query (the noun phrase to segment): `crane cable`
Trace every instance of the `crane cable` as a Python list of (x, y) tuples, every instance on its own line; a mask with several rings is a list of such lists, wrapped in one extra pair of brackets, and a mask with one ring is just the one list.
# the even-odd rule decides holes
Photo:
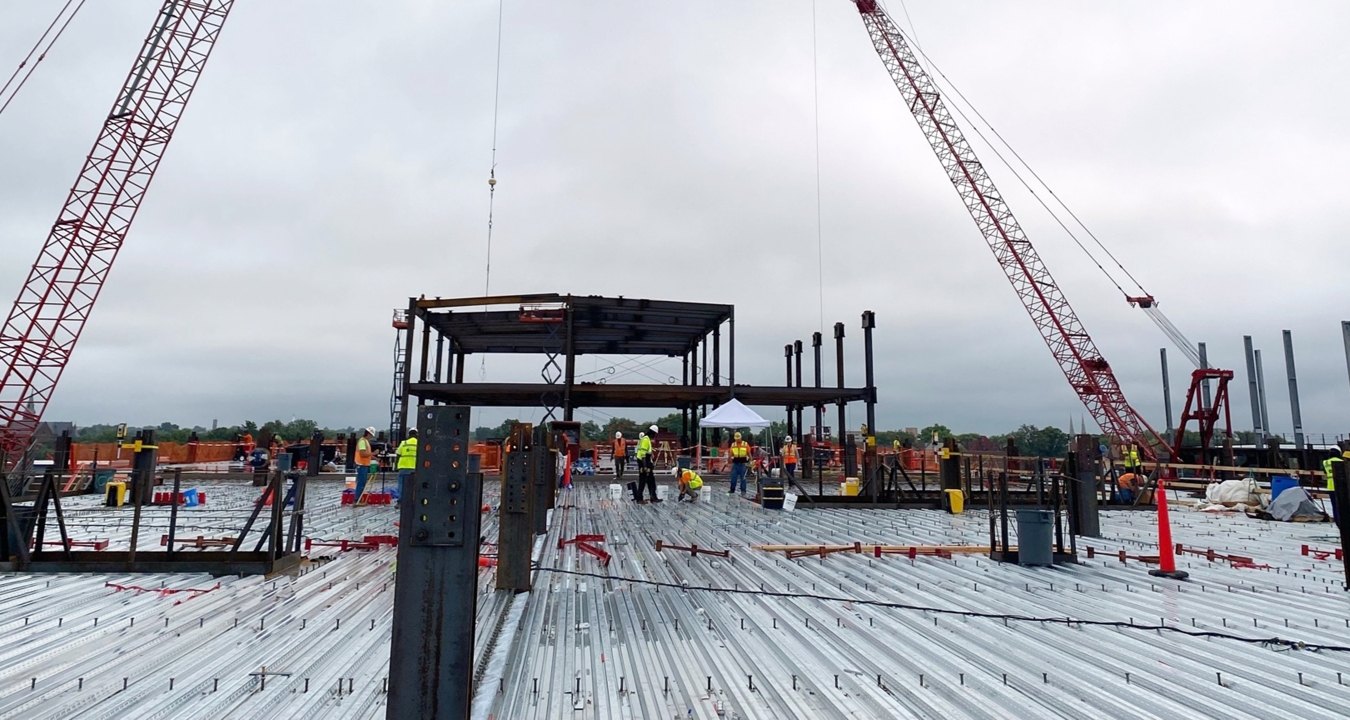
[[(74, 0), (67, 0), (58, 13), (0, 89), (0, 98), (4, 99), (0, 107), (0, 114), (3, 114), (49, 52), (85, 4), (86, 0), (81, 0), (67, 17), (66, 13)], [(43, 49), (38, 50), (60, 21), (64, 15), (65, 20)], [(29, 60), (33, 58), (36, 52), (37, 56), (31, 67), (27, 67)], [(21, 72), (24, 77), (18, 79)], [(28, 72), (23, 73), (26, 67)], [(17, 78), (19, 83), (14, 84)]]
[[(1046, 192), (1055, 202), (1129, 280), (1142, 294), (1148, 294), (1141, 284), (1081, 219), (998, 131), (956, 85), (924, 51), (918, 40), (917, 32), (904, 0), (901, 1), (902, 10), (909, 25), (912, 44), (919, 57), (927, 63), (931, 74), (941, 79), (956, 97), (960, 99), (1002, 145)], [(957, 103), (951, 102), (951, 107), (967, 124), (1023, 186), (1051, 216), (1117, 289), (1128, 298), (1129, 294), (1116, 279), (1040, 195), (1004, 155), (995, 144), (988, 139), (977, 124), (970, 119)]]
[[(499, 101), (503, 18), (504, 14), (504, 0), (499, 0), (499, 10), (494, 84), (493, 119), (491, 162), (488, 182), (489, 190), (489, 200), (486, 245), (485, 280), (484, 296), (490, 296), (491, 251), (494, 220), (495, 190), (498, 181), (495, 176), (498, 133)], [(480, 380), (486, 380), (486, 353), (480, 360)]]
[(822, 207), (821, 195), (819, 99), (818, 84), (818, 60), (816, 0), (812, 0), (812, 55), (815, 161), (817, 240), (818, 262), (817, 260), (819, 304), (819, 331), (823, 337), (825, 324), (824, 315), (823, 250)]
[[(978, 109), (923, 51), (916, 38), (914, 46), (920, 57), (927, 61), (932, 70), (989, 130), (1018, 162), (1090, 238), (1094, 243), (1143, 295), (1153, 297), (1101, 240), (1063, 200), (981, 113)], [(952, 102), (951, 106), (1041, 206), (1121, 293), (1134, 304), (1130, 295), (1094, 254), (1032, 187), (962, 110), (959, 104)], [(1187, 357), (1198, 368), (1205, 367), (1194, 345), (1162, 311), (1156, 301), (1143, 306), (1146, 315)]]

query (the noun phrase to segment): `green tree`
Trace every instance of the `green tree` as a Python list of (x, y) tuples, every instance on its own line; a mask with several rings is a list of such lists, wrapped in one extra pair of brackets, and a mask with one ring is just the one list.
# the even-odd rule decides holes
[(1016, 444), (1018, 453), (1023, 456), (1052, 457), (1058, 457), (1067, 453), (1069, 442), (1069, 434), (1058, 428), (1049, 426), (1042, 428), (1024, 424), (1009, 434)]
[(954, 436), (951, 429), (944, 425), (940, 424), (932, 424), (920, 430), (917, 440), (920, 443), (925, 445), (930, 443), (935, 433), (939, 442), (945, 441), (946, 438)]
[(587, 420), (581, 424), (581, 434), (584, 439), (594, 442), (603, 440), (605, 436), (603, 429), (595, 422), (591, 420)]

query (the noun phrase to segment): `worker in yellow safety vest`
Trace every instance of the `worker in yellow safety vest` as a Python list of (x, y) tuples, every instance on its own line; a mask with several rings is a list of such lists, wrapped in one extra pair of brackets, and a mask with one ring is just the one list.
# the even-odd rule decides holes
[(1139, 473), (1142, 468), (1140, 460), (1140, 456), (1137, 445), (1131, 445), (1127, 446), (1122, 446), (1122, 459), (1125, 471), (1131, 473)]
[(397, 460), (397, 484), (398, 497), (400, 502), (405, 489), (405, 479), (413, 474), (416, 468), (418, 449), (417, 429), (410, 429), (408, 433), (408, 437), (400, 443), (396, 450)]
[(1339, 517), (1339, 509), (1334, 491), (1335, 487), (1335, 469), (1337, 464), (1345, 462), (1350, 459), (1350, 441), (1346, 441), (1345, 448), (1340, 456), (1332, 456), (1323, 461), (1323, 469), (1326, 481), (1326, 488), (1330, 494), (1333, 516), (1338, 526), (1340, 522)]
[(729, 493), (734, 493), (739, 482), (741, 495), (744, 496), (746, 492), (746, 480), (748, 473), (750, 458), (750, 444), (743, 440), (740, 432), (735, 432), (729, 451), (732, 464)]
[(653, 460), (654, 462), (652, 439), (646, 432), (640, 432), (636, 454), (639, 475), (637, 480), (634, 484), (634, 501), (638, 503), (644, 502), (643, 495), (645, 485), (650, 481), (651, 499), (656, 500), (654, 472)]
[(681, 471), (679, 479), (679, 495), (676, 502), (681, 501), (688, 495), (690, 502), (696, 502), (698, 497), (699, 491), (703, 485), (703, 479), (697, 473), (690, 469), (685, 469)]

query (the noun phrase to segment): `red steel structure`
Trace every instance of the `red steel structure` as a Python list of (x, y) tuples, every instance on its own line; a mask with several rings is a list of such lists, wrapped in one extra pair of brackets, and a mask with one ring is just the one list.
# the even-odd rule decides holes
[(5, 368), (0, 384), (0, 448), (12, 458), (27, 447), (86, 322), (235, 0), (165, 0), (61, 211), (0, 332)]
[(1102, 430), (1124, 442), (1136, 444), (1151, 460), (1168, 445), (1127, 401), (1107, 361), (1103, 358), (991, 180), (944, 103), (934, 82), (918, 61), (906, 38), (875, 0), (854, 0), (877, 52), (911, 112), (1014, 289), (1069, 382)]

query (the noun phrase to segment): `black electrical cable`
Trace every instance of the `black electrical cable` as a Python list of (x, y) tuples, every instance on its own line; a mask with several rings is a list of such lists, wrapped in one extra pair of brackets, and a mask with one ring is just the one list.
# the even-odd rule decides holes
[(802, 593), (733, 588), (721, 588), (624, 577), (605, 574), (555, 568), (539, 567), (541, 571), (683, 590), (694, 590), (730, 594), (799, 599), (810, 599), (904, 610), (928, 612), (937, 614), (1021, 622), (1048, 623), (1070, 626), (1090, 626), (1153, 631), (1166, 631), (1202, 638), (1216, 638), (1277, 647), (1290, 650), (1350, 652), (1350, 646), (1313, 644), (1276, 637), (1256, 638), (1211, 631), (1188, 630), (1180, 627), (1108, 620), (1088, 620), (1065, 617), (1040, 617), (923, 606), (880, 600)]

